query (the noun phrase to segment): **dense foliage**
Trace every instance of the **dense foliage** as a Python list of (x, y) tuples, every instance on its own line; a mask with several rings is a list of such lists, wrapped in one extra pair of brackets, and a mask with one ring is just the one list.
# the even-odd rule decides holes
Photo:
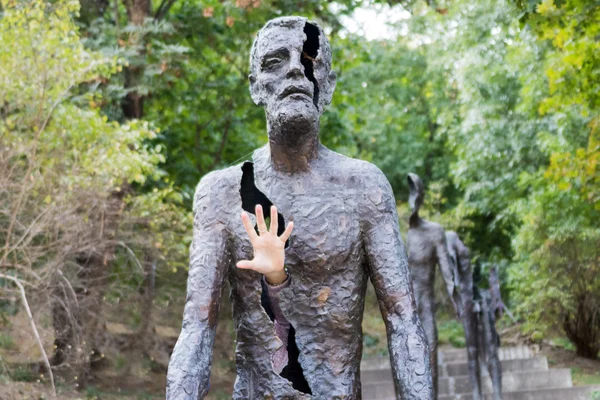
[(75, 89), (85, 84), (104, 81), (122, 68), (117, 59), (86, 49), (81, 42), (72, 15), (80, 8), (76, 1), (61, 1), (51, 4), (37, 0), (24, 3), (3, 2), (4, 13), (0, 21), (0, 39), (3, 45), (0, 51), (0, 139), (0, 274), (18, 279), (30, 294), (37, 294), (38, 302), (52, 309), (52, 323), (55, 329), (55, 353), (52, 361), (59, 366), (70, 360), (84, 384), (87, 373), (88, 355), (99, 347), (95, 339), (101, 331), (98, 320), (104, 295), (111, 290), (109, 262), (120, 254), (123, 265), (129, 265), (130, 275), (147, 276), (140, 260), (144, 253), (164, 267), (168, 255), (170, 267), (183, 264), (185, 238), (179, 225), (189, 226), (186, 214), (182, 213), (180, 196), (166, 184), (149, 192), (136, 189), (150, 180), (157, 183), (165, 174), (158, 166), (165, 161), (159, 147), (150, 143), (158, 135), (147, 121), (133, 120), (123, 123), (108, 120), (94, 104), (95, 95), (91, 92)]
[(555, 120), (552, 131), (539, 133), (542, 150), (548, 162), (534, 173), (522, 175), (520, 184), (531, 187), (531, 194), (514, 208), (522, 223), (514, 243), (517, 262), (511, 270), (515, 291), (521, 310), (529, 315), (529, 330), (541, 332), (558, 323), (576, 346), (578, 354), (591, 358), (597, 357), (600, 351), (600, 170), (600, 98), (594, 84), (600, 76), (600, 47), (598, 43), (600, 8), (594, 2), (580, 1), (566, 1), (559, 8), (551, 1), (544, 1), (528, 19), (533, 34), (547, 46), (541, 65), (547, 81), (543, 97), (535, 104), (539, 116), (553, 115)]
[[(337, 92), (321, 123), (321, 141), (338, 152), (377, 163), (391, 182), (401, 211), (406, 210), (406, 173), (417, 172), (428, 187), (426, 214), (449, 229), (457, 230), (481, 265), (499, 264), (509, 302), (526, 321), (525, 328), (536, 339), (545, 334), (566, 334), (584, 357), (597, 358), (600, 347), (600, 97), (597, 87), (600, 80), (600, 2), (584, 0), (541, 0), (339, 1), (333, 6), (320, 1), (256, 0), (80, 1), (2, 0), (0, 13), (0, 274), (18, 278), (53, 310), (56, 341), (55, 364), (64, 364), (70, 355), (65, 349), (86, 343), (92, 353), (101, 345), (83, 337), (98, 326), (103, 302), (139, 303), (137, 339), (151, 332), (153, 303), (169, 304), (168, 290), (184, 290), (191, 200), (195, 185), (204, 174), (247, 158), (252, 150), (266, 142), (264, 112), (249, 99), (247, 79), (249, 50), (256, 31), (269, 19), (280, 15), (299, 14), (318, 20), (329, 34), (338, 78)], [(350, 33), (342, 23), (360, 7), (398, 12), (404, 5), (406, 17), (392, 26), (393, 36), (369, 41), (359, 33)], [(88, 368), (90, 359), (73, 361)]]

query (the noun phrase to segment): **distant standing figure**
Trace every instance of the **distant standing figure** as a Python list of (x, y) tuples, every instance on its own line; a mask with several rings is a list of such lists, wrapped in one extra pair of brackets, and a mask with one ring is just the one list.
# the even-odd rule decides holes
[(472, 388), (472, 392), (473, 400), (482, 400), (482, 394), (480, 372), (481, 374), (478, 346), (478, 315), (475, 311), (472, 270), (469, 250), (454, 231), (446, 231), (446, 237), (450, 256), (457, 269), (458, 275), (458, 281), (460, 285), (460, 294), (463, 312), (462, 321), (465, 333), (465, 338), (467, 349), (469, 378)]
[(437, 351), (438, 339), (435, 318), (435, 299), (434, 292), (435, 270), (436, 264), (439, 265), (448, 294), (458, 316), (462, 315), (460, 294), (457, 289), (457, 279), (454, 265), (449, 254), (444, 230), (439, 224), (425, 220), (419, 217), (419, 211), (424, 199), (424, 188), (421, 179), (415, 174), (409, 173), (407, 178), (410, 190), (409, 199), (409, 204), (412, 210), (407, 240), (409, 268), (413, 279), (413, 287), (420, 319), (426, 334), (429, 350), (434, 390), (434, 398), (437, 398)]
[(490, 289), (479, 289), (478, 284), (480, 280), (480, 267), (475, 271), (473, 288), (475, 301), (475, 308), (478, 318), (478, 327), (479, 347), (478, 351), (481, 359), (486, 365), (492, 381), (494, 400), (502, 400), (502, 378), (501, 363), (499, 359), (498, 352), (500, 345), (500, 338), (495, 327), (496, 319), (502, 315), (504, 307), (500, 294), (500, 288), (495, 266), (490, 270), (489, 281)]

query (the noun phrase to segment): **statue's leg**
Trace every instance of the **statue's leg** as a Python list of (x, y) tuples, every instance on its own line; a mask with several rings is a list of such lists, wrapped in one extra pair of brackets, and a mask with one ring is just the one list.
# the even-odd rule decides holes
[(432, 374), (432, 378), (434, 393), (434, 399), (437, 399), (438, 377), (438, 357), (437, 353), (438, 341), (438, 337), (437, 328), (435, 323), (434, 304), (433, 296), (420, 296), (418, 304), (419, 317), (420, 317), (422, 325), (426, 335), (430, 356), (430, 362)]
[(494, 400), (502, 400), (501, 364), (498, 355), (499, 338), (495, 326), (495, 318), (487, 298), (482, 301), (484, 307), (483, 312), (483, 318), (485, 335), (485, 341), (487, 361), (487, 366), (492, 383), (494, 395)]
[(477, 315), (474, 311), (473, 300), (463, 301), (464, 306), (463, 327), (464, 327), (466, 344), (467, 348), (468, 362), (469, 379), (472, 386), (472, 392), (473, 400), (481, 400), (482, 398), (481, 382), (480, 373), (481, 373), (477, 337)]

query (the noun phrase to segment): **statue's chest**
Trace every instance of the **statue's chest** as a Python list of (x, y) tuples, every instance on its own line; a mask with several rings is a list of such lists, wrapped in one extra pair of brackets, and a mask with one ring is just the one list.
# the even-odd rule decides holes
[(283, 206), (282, 210), (286, 219), (292, 218), (295, 226), (289, 253), (292, 258), (296, 257), (299, 261), (308, 265), (332, 267), (332, 264), (351, 264), (353, 260), (349, 259), (350, 255), (360, 244), (360, 227), (358, 210), (353, 200), (345, 197), (339, 192), (324, 190), (320, 192), (301, 195), (290, 201), (290, 208)]
[(423, 229), (418, 230), (411, 230), (408, 232), (407, 241), (409, 264), (413, 265), (418, 264), (434, 264), (436, 261), (436, 244), (433, 238), (433, 233)]
[(284, 218), (286, 225), (293, 219), (294, 228), (286, 254), (286, 263), (300, 269), (309, 269), (314, 273), (319, 270), (328, 271), (351, 267), (359, 264), (360, 250), (360, 225), (358, 204), (359, 194), (346, 190), (338, 181), (316, 179), (310, 180), (291, 179), (287, 181), (270, 180), (266, 181), (257, 180), (257, 187), (278, 209)]

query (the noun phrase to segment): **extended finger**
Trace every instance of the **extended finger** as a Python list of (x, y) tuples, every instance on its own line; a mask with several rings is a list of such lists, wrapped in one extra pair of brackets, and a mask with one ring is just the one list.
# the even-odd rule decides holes
[(262, 233), (263, 233), (267, 231), (266, 224), (264, 219), (263, 210), (261, 205), (257, 204), (255, 208), (255, 211), (257, 222), (258, 231)]
[(281, 240), (285, 242), (290, 236), (292, 232), (294, 224), (293, 221), (291, 221), (286, 228), (284, 232), (280, 237)]
[(249, 260), (241, 260), (236, 264), (238, 268), (243, 269), (250, 269), (254, 270), (255, 268), (254, 262)]
[(271, 206), (270, 213), (270, 228), (269, 230), (272, 234), (277, 235), (278, 227), (278, 215), (276, 206)]
[(246, 212), (242, 212), (241, 216), (244, 227), (252, 243), (255, 239), (259, 238), (257, 234), (252, 226), (250, 219), (247, 213)]

